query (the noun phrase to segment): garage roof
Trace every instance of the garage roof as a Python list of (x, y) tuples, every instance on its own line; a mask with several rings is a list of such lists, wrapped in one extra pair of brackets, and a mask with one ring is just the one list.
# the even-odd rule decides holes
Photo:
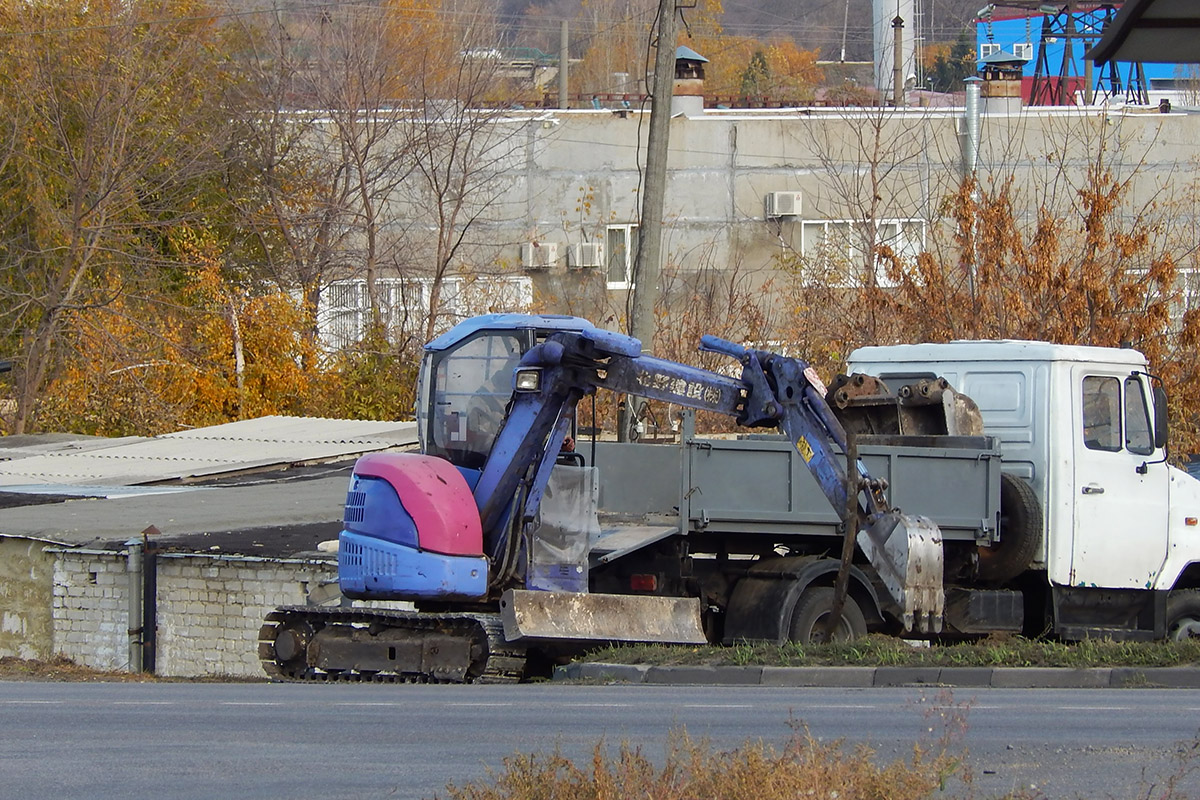
[(311, 552), (320, 541), (337, 537), (353, 459), (367, 452), (409, 448), (417, 442), (415, 423), (362, 421), (274, 416), (152, 437), (104, 438), (55, 436), (0, 437), (0, 524), (0, 538), (26, 539), (73, 547), (115, 547), (153, 525), (153, 543), (162, 550), (276, 557)]
[(415, 423), (347, 420), (303, 417), (271, 416), (145, 438), (57, 440), (47, 443), (0, 449), (0, 481), (2, 489), (31, 491), (48, 484), (63, 493), (66, 487), (124, 487), (171, 482), (188, 482), (235, 473), (352, 459), (367, 452), (414, 445), (417, 440)]

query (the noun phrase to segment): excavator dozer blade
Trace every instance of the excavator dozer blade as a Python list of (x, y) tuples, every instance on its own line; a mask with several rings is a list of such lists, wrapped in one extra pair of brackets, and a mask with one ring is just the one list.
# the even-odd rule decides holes
[(707, 642), (701, 620), (701, 606), (698, 598), (687, 598), (518, 590), (507, 590), (501, 598), (501, 615), (506, 640), (511, 641), (559, 640), (675, 643), (680, 644), (702, 644)]
[(935, 633), (942, 630), (944, 610), (942, 535), (939, 528), (929, 518), (890, 512), (879, 516), (871, 525), (859, 531), (856, 541), (880, 577), (891, 599), (897, 606), (906, 629)]

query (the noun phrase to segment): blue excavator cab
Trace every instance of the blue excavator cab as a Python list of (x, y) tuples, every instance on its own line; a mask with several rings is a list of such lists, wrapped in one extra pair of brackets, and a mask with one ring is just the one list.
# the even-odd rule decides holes
[[(513, 394), (513, 375), (524, 354), (549, 335), (561, 331), (579, 332), (593, 327), (588, 321), (572, 317), (544, 315), (494, 314), (469, 319), (426, 345), (420, 370), (416, 406), (421, 454), (387, 453), (364, 457), (356, 466), (346, 504), (343, 530), (339, 537), (339, 581), (342, 592), (351, 598), (397, 600), (456, 600), (485, 598), (489, 589), (489, 567), (502, 559), (481, 532), (451, 537), (446, 530), (478, 525), (479, 513), (475, 492), (482, 470), (494, 448)], [(508, 497), (500, 525), (507, 526), (512, 504)], [(445, 472), (445, 461), (457, 469), (458, 476)]]

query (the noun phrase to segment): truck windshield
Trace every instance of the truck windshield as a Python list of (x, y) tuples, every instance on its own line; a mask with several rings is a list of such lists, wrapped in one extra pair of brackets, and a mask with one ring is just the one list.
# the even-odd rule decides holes
[(419, 426), (423, 437), (424, 452), (446, 458), (456, 465), (476, 469), (483, 466), (504, 418), (504, 410), (512, 394), (512, 376), (522, 354), (522, 342), (517, 333), (500, 333), (490, 332), (468, 340), (447, 351), (428, 353), (422, 365), (418, 403)]

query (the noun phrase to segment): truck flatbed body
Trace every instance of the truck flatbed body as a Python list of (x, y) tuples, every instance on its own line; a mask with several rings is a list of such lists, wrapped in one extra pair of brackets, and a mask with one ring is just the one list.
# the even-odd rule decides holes
[[(687, 436), (675, 445), (597, 442), (593, 453), (600, 476), (599, 509), (603, 534), (593, 546), (593, 563), (604, 563), (677, 532), (692, 534), (735, 533), (776, 537), (836, 535), (840, 521), (794, 447), (780, 437), (756, 435), (737, 439)], [(935, 447), (924, 437), (865, 437), (859, 451), (873, 475), (888, 480), (887, 497), (892, 506), (933, 519), (947, 540), (991, 541), (998, 531), (1000, 458), (995, 441), (988, 437), (939, 437)], [(590, 458), (592, 447), (584, 441), (579, 450)]]

